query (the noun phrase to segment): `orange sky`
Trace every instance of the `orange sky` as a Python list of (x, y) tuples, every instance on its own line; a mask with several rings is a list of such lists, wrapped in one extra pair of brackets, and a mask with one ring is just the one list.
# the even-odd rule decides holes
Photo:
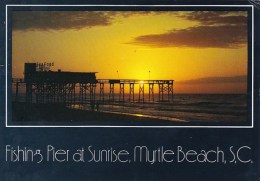
[(205, 11), (160, 11), (152, 12), (136, 11), (130, 12), (110, 11), (72, 11), (68, 12), (62, 11), (14, 11), (12, 22), (13, 33), (12, 38), (12, 77), (23, 77), (23, 63), (28, 62), (55, 62), (54, 70), (61, 69), (65, 71), (86, 72), (98, 72), (97, 78), (124, 79), (157, 79), (175, 79), (175, 93), (246, 93), (247, 87), (246, 79), (247, 73), (247, 12)]

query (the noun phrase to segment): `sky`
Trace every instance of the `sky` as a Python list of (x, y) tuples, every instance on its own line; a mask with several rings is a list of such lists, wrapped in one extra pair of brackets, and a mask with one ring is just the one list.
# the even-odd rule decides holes
[(53, 72), (57, 70), (77, 72), (98, 72), (96, 75), (98, 79), (133, 79), (146, 80), (163, 79), (174, 80), (174, 93), (247, 93), (247, 66), (248, 54), (247, 49), (248, 45), (247, 34), (247, 11), (241, 11), (13, 11), (12, 18), (12, 76), (16, 78), (23, 77), (24, 62), (54, 62)]

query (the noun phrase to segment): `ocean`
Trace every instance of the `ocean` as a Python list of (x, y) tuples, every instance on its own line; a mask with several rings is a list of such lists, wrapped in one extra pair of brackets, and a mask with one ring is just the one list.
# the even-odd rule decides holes
[[(156, 102), (152, 103), (144, 102), (137, 102), (131, 103), (127, 102), (121, 103), (117, 102), (108, 104), (109, 103), (102, 104), (102, 102), (99, 103), (99, 111), (104, 112), (108, 112), (118, 114), (134, 115), (134, 116), (155, 118), (172, 121), (187, 122), (236, 122), (247, 121), (248, 110), (247, 107), (247, 95), (241, 94), (175, 94), (172, 103), (164, 102)], [(91, 106), (89, 104), (83, 105), (79, 105), (77, 104), (72, 106), (72, 108), (81, 109), (91, 110)], [(148, 95), (145, 95), (145, 100), (147, 100)], [(115, 100), (118, 100), (118, 97), (115, 97)], [(128, 98), (127, 94), (125, 97)]]
[[(136, 116), (141, 117), (155, 118), (165, 120), (183, 122), (245, 122), (248, 120), (248, 116), (247, 95), (245, 94), (174, 94), (172, 102), (156, 102), (158, 99), (158, 94), (154, 95), (155, 103), (148, 102), (148, 94), (145, 93), (144, 102), (137, 102), (138, 98), (138, 94), (135, 95), (135, 102), (128, 102), (129, 95), (125, 94), (125, 103), (119, 103), (119, 99), (118, 94), (115, 94), (115, 103), (108, 102), (109, 97), (108, 94), (105, 94), (105, 103), (99, 100), (99, 111), (103, 112), (107, 112), (117, 114), (123, 114)], [(68, 107), (75, 109), (91, 110), (90, 102), (84, 105), (77, 103), (79, 100), (78, 96), (80, 95), (76, 94), (76, 103)], [(19, 93), (18, 102), (25, 102), (25, 93)], [(16, 99), (13, 91), (13, 101)], [(99, 97), (97, 93), (96, 98), (98, 101)], [(167, 97), (165, 94), (165, 100)], [(32, 101), (35, 102), (35, 99)]]

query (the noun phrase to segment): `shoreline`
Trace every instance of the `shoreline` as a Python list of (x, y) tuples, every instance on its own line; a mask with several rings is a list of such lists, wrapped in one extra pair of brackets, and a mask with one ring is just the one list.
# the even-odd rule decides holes
[(126, 123), (132, 125), (139, 125), (140, 123), (147, 124), (153, 124), (157, 122), (164, 123), (169, 122), (169, 121), (161, 119), (144, 116), (133, 115), (125, 114), (120, 114), (115, 112), (101, 111), (93, 111), (77, 109), (71, 109), (59, 104), (33, 104), (29, 105), (25, 103), (13, 103), (12, 108), (12, 121), (15, 122), (39, 122), (37, 121), (44, 122), (64, 122), (71, 123), (73, 122), (88, 123), (92, 124), (97, 122), (104, 123), (122, 124)]
[(26, 124), (57, 125), (63, 124), (68, 125), (101, 125), (108, 126), (106, 125), (117, 126), (202, 126), (235, 126), (246, 125), (247, 122), (239, 122), (235, 121), (231, 122), (189, 122), (181, 119), (175, 118), (168, 120), (154, 116), (138, 114), (134, 114), (105, 111), (93, 111), (77, 109), (73, 109), (69, 108), (64, 105), (56, 104), (31, 104), (12, 102), (12, 120), (9, 122), (16, 125), (19, 124)]

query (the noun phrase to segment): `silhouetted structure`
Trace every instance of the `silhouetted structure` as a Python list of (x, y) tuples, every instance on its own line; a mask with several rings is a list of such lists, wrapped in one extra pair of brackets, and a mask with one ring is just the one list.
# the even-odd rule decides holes
[[(26, 103), (32, 103), (34, 99), (36, 103), (56, 103), (70, 105), (75, 104), (77, 99), (77, 104), (84, 104), (94, 102), (96, 101), (96, 89), (99, 88), (99, 102), (105, 102), (105, 85), (109, 86), (108, 102), (112, 103), (116, 102), (120, 103), (129, 102), (145, 102), (145, 87), (148, 87), (148, 102), (155, 102), (154, 90), (156, 85), (158, 88), (158, 101), (161, 102), (167, 101), (168, 102), (173, 102), (173, 86), (174, 80), (148, 80), (118, 79), (96, 79), (96, 72), (64, 72), (60, 70), (56, 71), (53, 71), (41, 69), (37, 69), (37, 63), (25, 63), (24, 68), (24, 79), (13, 79), (13, 85), (15, 85), (15, 101), (18, 101), (19, 85), (24, 84), (26, 88)], [(115, 86), (118, 86), (119, 90), (118, 100), (115, 100)], [(129, 89), (128, 99), (125, 98), (126, 89), (126, 85)], [(135, 87), (138, 87), (138, 99), (135, 98)]]
[(98, 79), (98, 83), (100, 84), (100, 96), (99, 94), (100, 100), (104, 100), (104, 86), (105, 84), (109, 84), (109, 101), (114, 103), (115, 99), (115, 85), (119, 85), (119, 102), (125, 102), (125, 88), (127, 84), (129, 87), (129, 96), (128, 101), (131, 102), (135, 102), (135, 87), (138, 87), (138, 97), (137, 101), (140, 102), (144, 102), (145, 100), (145, 85), (148, 85), (148, 102), (154, 102), (155, 98), (154, 93), (155, 85), (157, 85), (159, 89), (158, 92), (159, 100), (157, 101), (161, 102), (165, 101), (172, 102), (173, 100), (173, 86), (174, 80), (145, 80), (123, 79)]
[(87, 94), (89, 91), (89, 100), (95, 100), (95, 87), (97, 83), (95, 72), (89, 72), (85, 73), (77, 72), (63, 72), (59, 70), (57, 72), (51, 71), (36, 71), (36, 63), (25, 63), (24, 81), (26, 85), (26, 102), (32, 102), (32, 96), (34, 92), (36, 99), (36, 103), (52, 103), (71, 104), (75, 103), (75, 92), (76, 84), (79, 84), (80, 90), (79, 96), (82, 103), (85, 103), (87, 99)]

